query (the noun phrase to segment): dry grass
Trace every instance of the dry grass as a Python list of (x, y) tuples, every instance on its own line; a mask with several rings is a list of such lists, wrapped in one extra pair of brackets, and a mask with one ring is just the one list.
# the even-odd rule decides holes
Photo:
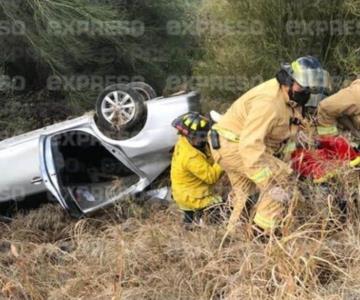
[[(338, 182), (330, 195), (322, 189), (314, 187), (308, 192), (307, 200), (295, 198), (288, 215), (295, 218), (286, 218), (282, 238), (271, 237), (267, 242), (249, 236), (249, 226), (240, 223), (234, 234), (226, 240), (223, 248), (219, 251), (219, 245), (225, 231), (225, 225), (207, 225), (188, 232), (181, 225), (181, 216), (174, 207), (164, 211), (153, 211), (127, 202), (105, 211), (95, 217), (81, 220), (70, 219), (58, 206), (49, 204), (26, 214), (19, 214), (11, 224), (0, 224), (0, 290), (3, 299), (296, 299), (360, 299), (360, 231), (359, 220), (354, 198), (358, 193), (357, 178), (350, 185), (349, 176)], [(341, 224), (333, 195), (338, 192), (338, 186), (342, 189), (342, 196), (348, 200), (348, 218)]]

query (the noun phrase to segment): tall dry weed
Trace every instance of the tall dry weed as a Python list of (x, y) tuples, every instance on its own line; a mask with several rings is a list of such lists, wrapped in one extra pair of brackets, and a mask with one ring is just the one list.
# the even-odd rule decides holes
[[(148, 207), (140, 207), (129, 200), (103, 212), (95, 217), (79, 220), (71, 219), (56, 205), (46, 205), (38, 210), (25, 214), (19, 214), (11, 224), (2, 224), (0, 234), (0, 288), (3, 298), (14, 299), (260, 299), (358, 299), (360, 295), (359, 281), (360, 277), (360, 230), (357, 205), (358, 179), (348, 174), (337, 179), (328, 187), (310, 186), (306, 183), (299, 183), (300, 191), (303, 185), (308, 187), (290, 208), (281, 237), (273, 235), (266, 241), (258, 237), (253, 239), (249, 233), (249, 224), (239, 222), (235, 232), (228, 237), (220, 250), (219, 245), (226, 230), (226, 224), (200, 226), (191, 231), (185, 230), (181, 224), (181, 216), (174, 206), (165, 211), (148, 211)], [(347, 200), (347, 217), (343, 217), (338, 205), (339, 199)]]

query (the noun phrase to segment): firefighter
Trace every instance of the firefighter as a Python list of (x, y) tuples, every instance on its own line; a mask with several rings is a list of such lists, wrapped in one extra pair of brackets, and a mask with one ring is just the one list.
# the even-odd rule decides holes
[(360, 128), (360, 80), (354, 80), (349, 87), (341, 89), (340, 91), (320, 102), (318, 110), (318, 124), (317, 131), (319, 135), (338, 135), (338, 126), (339, 121), (343, 126), (351, 131), (354, 137), (360, 138), (360, 135), (358, 131)]
[(199, 222), (203, 210), (215, 204), (222, 202), (221, 197), (215, 194), (213, 190), (213, 186), (219, 179), (223, 172), (219, 164), (214, 163), (211, 154), (207, 140), (208, 132), (211, 126), (210, 120), (195, 112), (190, 112), (175, 119), (172, 124), (178, 131), (180, 135), (179, 139), (176, 145), (172, 160), (171, 169), (171, 180), (173, 197), (177, 205), (184, 213), (184, 223), (188, 223)]
[(290, 64), (284, 64), (274, 78), (259, 85), (247, 92), (234, 102), (225, 114), (213, 128), (219, 136), (219, 142), (212, 141), (212, 151), (215, 161), (219, 163), (229, 177), (232, 186), (234, 198), (233, 210), (228, 225), (228, 233), (232, 231), (242, 211), (249, 196), (257, 190), (260, 191), (259, 200), (255, 208), (254, 221), (258, 228), (267, 233), (276, 228), (280, 223), (286, 202), (290, 201), (290, 195), (285, 189), (288, 177), (292, 172), (289, 164), (276, 157), (282, 150), (290, 152), (295, 149), (295, 144), (287, 142), (291, 136), (295, 136), (301, 123), (301, 111), (309, 99), (311, 94), (321, 92), (327, 80), (328, 74), (321, 66), (320, 62), (315, 57), (308, 56), (299, 58)]

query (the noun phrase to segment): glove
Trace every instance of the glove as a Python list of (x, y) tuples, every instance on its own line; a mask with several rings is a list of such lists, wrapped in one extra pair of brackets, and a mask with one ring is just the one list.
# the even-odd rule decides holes
[(271, 189), (270, 188), (269, 194), (272, 199), (276, 201), (282, 202), (283, 203), (287, 203), (289, 202), (291, 198), (290, 193), (286, 192), (283, 188), (279, 187), (275, 187)]

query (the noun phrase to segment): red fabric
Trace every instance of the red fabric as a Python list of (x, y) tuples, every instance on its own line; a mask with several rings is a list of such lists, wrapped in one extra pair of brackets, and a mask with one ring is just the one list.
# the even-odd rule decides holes
[(294, 170), (302, 176), (313, 179), (318, 179), (328, 174), (336, 171), (336, 168), (340, 167), (359, 156), (360, 154), (356, 152), (347, 140), (343, 137), (324, 137), (316, 139), (317, 149), (306, 150), (308, 149), (297, 149), (292, 154), (292, 166)]

